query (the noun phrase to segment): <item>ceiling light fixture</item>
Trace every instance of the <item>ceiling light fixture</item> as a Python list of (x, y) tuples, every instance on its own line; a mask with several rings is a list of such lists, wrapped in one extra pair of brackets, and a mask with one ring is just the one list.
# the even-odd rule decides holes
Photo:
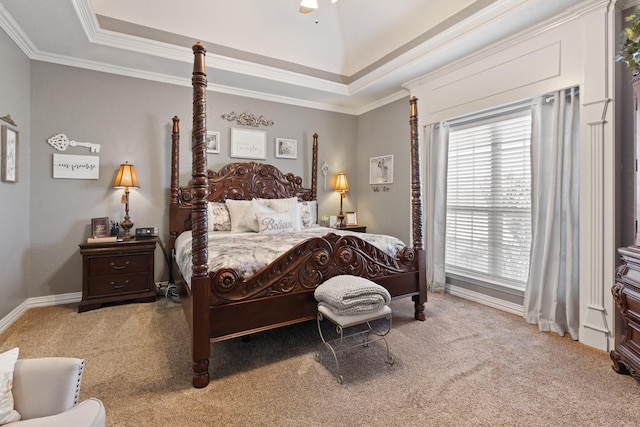
[[(318, 9), (318, 1), (316, 0), (301, 0), (301, 2), (299, 8), (299, 12), (302, 13), (309, 13), (313, 11)], [(335, 3), (339, 0), (331, 0), (332, 3)]]
[(317, 0), (302, 0), (299, 9), (300, 13), (309, 13), (318, 8), (318, 4)]

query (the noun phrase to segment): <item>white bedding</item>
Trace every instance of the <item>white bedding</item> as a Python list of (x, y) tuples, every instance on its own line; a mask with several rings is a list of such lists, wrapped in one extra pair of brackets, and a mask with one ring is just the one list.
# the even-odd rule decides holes
[[(217, 231), (208, 233), (208, 271), (214, 271), (226, 266), (237, 271), (242, 277), (249, 277), (261, 268), (269, 264), (296, 244), (310, 238), (323, 236), (330, 232), (340, 235), (354, 235), (371, 244), (394, 258), (406, 246), (401, 240), (391, 236), (363, 233), (357, 233), (331, 228), (317, 226), (298, 231), (282, 233), (276, 235), (252, 232), (231, 232)], [(175, 241), (175, 258), (185, 281), (190, 285), (192, 258), (192, 241), (191, 230), (183, 233)]]

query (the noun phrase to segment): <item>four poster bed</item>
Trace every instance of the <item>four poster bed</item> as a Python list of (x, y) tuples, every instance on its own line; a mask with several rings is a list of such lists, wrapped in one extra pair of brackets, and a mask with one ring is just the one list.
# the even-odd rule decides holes
[[(415, 305), (415, 319), (425, 320), (424, 305), (427, 299), (425, 261), (422, 245), (422, 216), (416, 98), (412, 98), (410, 106), (411, 145), (412, 247), (407, 246), (391, 237), (352, 233), (315, 226), (313, 220), (296, 222), (302, 213), (317, 218), (317, 188), (318, 134), (313, 137), (311, 188), (303, 188), (301, 177), (283, 173), (272, 165), (252, 162), (228, 164), (217, 172), (207, 170), (206, 135), (206, 85), (205, 48), (198, 42), (194, 47), (192, 161), (192, 178), (189, 186), (179, 186), (179, 118), (173, 118), (171, 173), (169, 247), (173, 256), (172, 277), (179, 286), (181, 300), (192, 335), (193, 385), (198, 388), (205, 387), (209, 381), (210, 343), (309, 320), (316, 319), (317, 305), (313, 295), (315, 288), (330, 277), (347, 274), (365, 277), (385, 287), (393, 298), (411, 296)], [(226, 245), (236, 236), (250, 239), (254, 234), (258, 240), (259, 251), (265, 250), (266, 242), (279, 243), (281, 238), (298, 233), (301, 237), (288, 248), (279, 248), (269, 264), (244, 272), (245, 262), (240, 256), (229, 255)], [(237, 209), (238, 204), (244, 209), (244, 219), (253, 214), (253, 219), (269, 215), (290, 218), (277, 224), (297, 223), (297, 229), (292, 232), (262, 235), (266, 228), (249, 232), (233, 233), (240, 230)], [(228, 222), (210, 217), (226, 210), (230, 213), (231, 231)], [(240, 266), (230, 267), (222, 263), (225, 258), (239, 258)], [(250, 243), (242, 240), (235, 245), (248, 252)], [(220, 239), (217, 230), (224, 230)], [(259, 210), (271, 212), (263, 214)]]

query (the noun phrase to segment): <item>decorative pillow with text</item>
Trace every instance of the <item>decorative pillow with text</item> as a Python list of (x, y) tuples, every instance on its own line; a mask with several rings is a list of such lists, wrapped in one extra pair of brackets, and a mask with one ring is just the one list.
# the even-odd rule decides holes
[(257, 213), (256, 216), (259, 229), (259, 233), (270, 234), (275, 234), (295, 231), (294, 224), (294, 216), (289, 212), (274, 212), (272, 213)]

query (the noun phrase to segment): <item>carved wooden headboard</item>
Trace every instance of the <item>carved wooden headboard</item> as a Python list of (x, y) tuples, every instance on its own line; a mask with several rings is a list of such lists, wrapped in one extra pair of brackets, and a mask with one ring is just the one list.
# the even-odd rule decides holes
[[(285, 174), (273, 165), (254, 162), (237, 162), (228, 164), (216, 172), (208, 170), (207, 175), (208, 187), (207, 200), (211, 202), (223, 202), (227, 199), (244, 200), (250, 200), (254, 198), (263, 198), (267, 199), (297, 197), (302, 201), (311, 201), (316, 200), (317, 192), (317, 170), (318, 134), (313, 134), (311, 188), (303, 188), (302, 183), (302, 178), (291, 173)], [(169, 250), (173, 250), (175, 239), (183, 232), (191, 229), (191, 221), (193, 190), (191, 186), (179, 186), (179, 118), (173, 117), (171, 186), (169, 231), (170, 235), (169, 244)]]

